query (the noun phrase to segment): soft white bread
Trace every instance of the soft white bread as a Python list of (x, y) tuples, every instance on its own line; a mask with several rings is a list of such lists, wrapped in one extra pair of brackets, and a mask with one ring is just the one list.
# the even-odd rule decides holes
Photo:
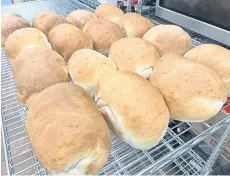
[(52, 12), (41, 12), (39, 13), (38, 13), (35, 17), (33, 21), (32, 26), (38, 29), (44, 33), (45, 35), (49, 35), (48, 34), (52, 28), (58, 25), (63, 23), (67, 23), (67, 21), (62, 17)]
[(46, 37), (40, 30), (33, 28), (24, 28), (17, 30), (10, 35), (7, 40), (5, 44), (5, 51), (8, 58), (11, 63), (12, 63), (21, 52), (29, 48), (38, 47), (47, 48), (51, 48), (51, 46)]
[(100, 112), (93, 101), (90, 98), (85, 91), (78, 86), (71, 83), (60, 83), (49, 87), (40, 93), (28, 113), (26, 124), (27, 131), (32, 147), (33, 151), (40, 162), (45, 168), (53, 174), (72, 175), (92, 175), (97, 173), (106, 163), (110, 153), (111, 143), (109, 130)]
[(120, 16), (124, 14), (122, 10), (117, 7), (111, 5), (107, 3), (106, 3), (104, 4), (103, 4), (97, 7), (97, 9), (95, 11), (95, 15), (99, 18), (103, 18), (109, 20), (113, 22), (118, 23), (118, 21), (120, 17)]
[(188, 33), (184, 31), (181, 27), (174, 25), (157, 25), (148, 31), (143, 37), (144, 40), (148, 41), (154, 45), (158, 51), (160, 55), (161, 56), (167, 53), (173, 53), (183, 55), (189, 50), (192, 48), (192, 40)]
[(192, 60), (197, 61), (207, 66), (211, 69), (215, 71), (222, 79), (226, 86), (228, 92), (228, 96), (230, 96), (230, 52), (229, 50), (217, 45), (213, 44), (204, 44), (192, 49), (185, 54), (185, 57)]
[(156, 26), (153, 23), (144, 17), (136, 13), (127, 13), (123, 15), (119, 18), (118, 24), (126, 31), (126, 35), (129, 37), (138, 37), (142, 38), (145, 33), (154, 26)]
[(182, 56), (175, 54), (166, 54), (158, 61), (154, 69), (150, 78), (151, 83), (161, 92), (168, 106), (170, 113), (170, 117), (177, 120), (188, 122), (198, 122), (207, 120), (216, 115), (222, 107), (226, 100), (227, 96), (227, 92), (224, 84), (219, 76), (213, 71), (207, 67), (199, 63), (186, 59)]
[(157, 51), (152, 44), (140, 38), (132, 37), (128, 37), (119, 40), (113, 44), (111, 48), (110, 47), (109, 58), (111, 59), (115, 62), (119, 70), (123, 70), (130, 71), (137, 73), (143, 77), (147, 79), (149, 78), (155, 65), (157, 61), (160, 57)]
[(12, 13), (10, 13), (2, 16), (1, 23), (1, 46), (4, 47), (6, 41), (9, 35), (13, 33), (15, 31), (22, 28), (30, 27), (30, 24), (23, 18), (20, 15)]
[(89, 36), (88, 36), (81, 30), (75, 26), (70, 24), (61, 24), (57, 26), (56, 26), (52, 29), (48, 35), (48, 38), (52, 46), (53, 50), (57, 51), (65, 60), (66, 61), (68, 61), (72, 54), (76, 51), (80, 49), (88, 48), (92, 49), (93, 48), (93, 44)]
[(139, 149), (149, 149), (155, 146), (163, 137), (166, 132), (169, 120), (169, 112), (165, 102), (162, 96), (159, 91), (146, 80), (135, 73), (122, 71), (112, 71), (99, 78), (98, 84), (97, 91), (95, 98), (96, 103), (100, 109), (109, 125), (117, 134), (119, 137), (132, 146)]
[(50, 49), (42, 48), (38, 48), (34, 47), (36, 48), (31, 48), (24, 51), (19, 55), (12, 65), (12, 69), (16, 85), (18, 101), (26, 106), (30, 106), (40, 92), (51, 85), (56, 84), (62, 82), (69, 82), (68, 70), (64, 60), (59, 54), (54, 51)]
[(94, 19), (97, 19), (97, 16), (92, 12), (85, 10), (76, 10), (72, 12), (66, 17), (66, 19), (70, 24), (74, 25), (80, 29), (83, 29), (84, 25), (88, 22)]
[(100, 53), (97, 52), (90, 49), (83, 49), (75, 52), (71, 57), (68, 62), (68, 68), (70, 76), (73, 82), (74, 83), (83, 88), (90, 96), (90, 97), (94, 99), (95, 94), (96, 90), (96, 86), (98, 78), (109, 71), (113, 70), (117, 70), (117, 68), (114, 62), (105, 56)]
[(119, 27), (121, 26), (117, 25), (117, 24), (105, 19), (97, 19), (89, 22), (84, 26), (83, 30), (86, 34), (90, 36), (93, 42), (94, 49), (99, 52), (105, 55), (108, 55), (110, 47), (111, 47), (113, 43), (122, 38), (125, 37), (124, 32), (124, 30)]

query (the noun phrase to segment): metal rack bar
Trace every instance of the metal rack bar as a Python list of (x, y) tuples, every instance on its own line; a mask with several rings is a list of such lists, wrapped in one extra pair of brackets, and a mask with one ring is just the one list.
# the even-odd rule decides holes
[(228, 123), (228, 124), (218, 143), (217, 144), (217, 145), (209, 158), (202, 171), (201, 172), (202, 175), (206, 175), (210, 173), (212, 171), (212, 167), (222, 151), (225, 143), (230, 139), (230, 123)]
[(139, 173), (138, 174), (138, 175), (142, 175), (148, 171), (150, 170), (153, 171), (158, 170), (156, 169), (165, 165), (169, 162), (173, 160), (184, 153), (186, 150), (191, 148), (197, 144), (205, 138), (210, 135), (217, 131), (219, 128), (226, 124), (230, 122), (230, 117), (229, 117), (225, 119), (224, 119), (211, 128), (208, 129), (204, 132), (189, 141), (175, 150), (175, 151), (168, 154), (167, 159), (163, 158), (162, 158), (156, 162), (155, 162), (154, 166), (151, 166), (147, 168)]

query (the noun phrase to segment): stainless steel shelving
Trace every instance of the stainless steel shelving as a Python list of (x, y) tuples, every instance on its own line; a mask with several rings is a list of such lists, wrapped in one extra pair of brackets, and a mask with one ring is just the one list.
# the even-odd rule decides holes
[[(108, 162), (98, 175), (145, 175), (150, 174), (161, 175), (198, 175), (204, 172), (204, 168), (209, 164), (210, 160), (205, 160), (194, 151), (193, 147), (195, 146), (206, 137), (210, 135), (222, 127), (230, 123), (230, 114), (226, 113), (223, 108), (217, 115), (223, 119), (213, 126), (210, 126), (204, 122), (202, 124), (207, 127), (203, 133), (197, 136), (190, 137), (188, 141), (185, 136), (192, 133), (194, 127), (193, 123), (189, 123), (174, 121), (171, 120), (166, 134), (159, 144), (155, 147), (149, 150), (138, 150), (121, 141), (117, 136), (111, 133), (112, 139), (112, 151)], [(25, 122), (26, 118), (27, 110), (20, 105), (17, 100), (16, 91), (14, 80), (12, 75), (11, 66), (5, 54), (4, 49), (2, 49), (1, 62), (1, 105), (2, 133), (4, 140), (5, 153), (8, 171), (9, 175), (28, 175), (32, 174), (39, 175), (50, 174), (45, 171), (36, 158), (31, 148), (26, 132)], [(38, 11), (53, 11), (61, 15), (65, 16), (70, 12), (79, 8), (93, 11), (97, 4), (95, 0), (89, 7), (81, 3), (83, 2), (89, 4), (84, 0), (79, 1), (57, 0), (55, 1), (39, 1), (22, 4), (18, 4), (13, 6), (7, 6), (2, 8), (2, 12), (15, 12), (20, 14), (30, 22)], [(203, 39), (198, 40), (194, 36), (193, 43), (195, 47), (205, 41)], [(160, 22), (160, 19), (151, 17), (151, 19)], [(23, 10), (28, 8), (28, 11)]]

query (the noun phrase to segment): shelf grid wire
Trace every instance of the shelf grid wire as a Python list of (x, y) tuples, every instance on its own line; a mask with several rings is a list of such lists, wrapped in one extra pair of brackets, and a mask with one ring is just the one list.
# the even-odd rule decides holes
[[(151, 166), (155, 166), (156, 162), (165, 158), (166, 159), (169, 154), (174, 152), (180, 147), (182, 147), (188, 142), (184, 140), (183, 136), (192, 131), (193, 127), (192, 123), (179, 122), (171, 120), (166, 134), (157, 146), (149, 150), (141, 150), (135, 149), (119, 139), (119, 138), (111, 132), (112, 142), (112, 151), (108, 162), (98, 175), (134, 175), (146, 170), (145, 174), (153, 174), (158, 175), (162, 174), (167, 175), (199, 175), (201, 170), (205, 166), (205, 161), (191, 148), (181, 155), (161, 168), (151, 170)], [(4, 48), (2, 49), (1, 62), (1, 82), (2, 132), (4, 139), (4, 145), (6, 153), (9, 175), (41, 175), (48, 174), (39, 163), (32, 150), (27, 136), (25, 123), (27, 110), (20, 105), (17, 100), (16, 90), (11, 68), (11, 66), (5, 54)], [(30, 17), (41, 11), (53, 11), (65, 17), (70, 12), (79, 8), (83, 8), (92, 11), (93, 9), (84, 5), (79, 2), (63, 1), (43, 1), (32, 3), (33, 7), (31, 11), (36, 9)], [(230, 121), (230, 114), (224, 110), (226, 107), (230, 106), (230, 100), (228, 100), (223, 109), (217, 114), (224, 119), (216, 129), (218, 129), (225, 124)], [(195, 46), (201, 43), (193, 39), (193, 43)], [(215, 128), (209, 126), (205, 123), (202, 123), (209, 128)], [(42, 2), (42, 6), (37, 5)], [(31, 23), (32, 18), (29, 19)]]

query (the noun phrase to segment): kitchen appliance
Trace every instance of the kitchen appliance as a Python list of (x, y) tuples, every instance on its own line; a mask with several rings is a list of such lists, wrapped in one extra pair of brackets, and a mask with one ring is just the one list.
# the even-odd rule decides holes
[(230, 45), (230, 0), (157, 0), (156, 7), (156, 13), (155, 11), (156, 16), (160, 17), (169, 21), (176, 24), (186, 28), (210, 38), (222, 43), (226, 45)]

